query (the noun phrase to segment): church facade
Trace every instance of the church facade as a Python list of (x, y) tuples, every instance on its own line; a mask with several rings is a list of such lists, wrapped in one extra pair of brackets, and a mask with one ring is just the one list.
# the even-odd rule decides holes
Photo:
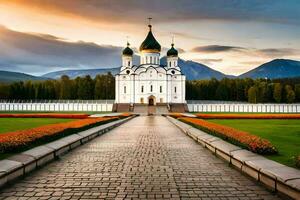
[(122, 66), (119, 73), (115, 76), (116, 84), (116, 95), (115, 104), (128, 104), (132, 105), (137, 104), (153, 105), (176, 104), (185, 104), (185, 83), (186, 77), (182, 73), (180, 67), (178, 64), (178, 51), (174, 48), (174, 44), (172, 43), (170, 48), (167, 53), (167, 65), (165, 66), (160, 64), (161, 46), (155, 38), (152, 32), (152, 26), (148, 24), (149, 30), (148, 35), (139, 48), (140, 56), (140, 65), (133, 65), (133, 50), (129, 47), (129, 43), (127, 43), (127, 47), (122, 51)]

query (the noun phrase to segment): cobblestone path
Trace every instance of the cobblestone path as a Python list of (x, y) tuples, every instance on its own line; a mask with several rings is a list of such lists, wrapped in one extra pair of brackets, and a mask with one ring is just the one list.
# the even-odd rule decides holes
[(14, 184), (0, 191), (0, 199), (127, 199), (209, 199), (270, 199), (274, 200), (278, 198), (253, 181), (244, 176), (213, 155), (208, 151), (188, 137), (166, 119), (160, 116), (140, 116), (121, 126), (68, 153), (59, 160), (55, 161)]

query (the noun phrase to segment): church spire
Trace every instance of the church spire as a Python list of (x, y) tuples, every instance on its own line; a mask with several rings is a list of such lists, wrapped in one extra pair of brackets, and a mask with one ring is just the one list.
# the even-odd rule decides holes
[(140, 51), (142, 52), (155, 53), (159, 53), (161, 51), (161, 47), (160, 45), (153, 35), (152, 31), (152, 27), (151, 22), (152, 18), (150, 17), (148, 18), (149, 22), (148, 24), (149, 30), (148, 35), (147, 35), (145, 40), (143, 42), (140, 47)]
[(153, 30), (152, 29), (151, 21), (152, 19), (150, 16), (148, 19), (148, 23), (149, 31)]

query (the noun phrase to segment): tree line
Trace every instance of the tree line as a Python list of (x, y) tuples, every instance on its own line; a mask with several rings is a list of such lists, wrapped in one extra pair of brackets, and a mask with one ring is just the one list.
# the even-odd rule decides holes
[(289, 103), (300, 102), (300, 78), (282, 79), (252, 79), (248, 78), (240, 79), (233, 79), (225, 78), (220, 80), (214, 79), (208, 80), (204, 80), (186, 81), (186, 99), (191, 100), (210, 100), (233, 101), (246, 101), (252, 103)]
[(84, 77), (78, 77), (74, 79), (70, 79), (68, 76), (64, 75), (58, 80), (32, 81), (20, 82), (16, 82), (9, 84), (0, 84), (0, 99), (18, 99), (25, 100), (34, 99), (38, 100), (63, 99), (82, 99), (86, 100), (97, 99), (115, 99), (115, 94), (114, 90), (115, 86), (115, 81), (114, 76), (110, 73), (103, 75), (98, 75), (93, 79), (88, 75)]
[[(265, 103), (269, 102), (280, 103), (287, 103), (300, 102), (300, 78), (284, 79), (252, 79), (248, 78), (242, 79), (232, 79), (226, 78), (219, 80), (213, 78), (209, 80), (200, 80), (186, 81), (186, 100), (209, 100), (232, 101), (246, 101), (252, 103)], [(34, 99), (38, 100), (47, 99), (81, 99), (85, 100), (98, 99), (115, 99), (115, 81), (114, 76), (110, 73), (103, 75), (97, 75), (93, 80), (90, 76), (80, 77), (72, 79), (65, 75), (58, 80), (33, 81), (17, 82), (9, 84), (0, 83), (0, 99), (18, 99), (25, 100)]]

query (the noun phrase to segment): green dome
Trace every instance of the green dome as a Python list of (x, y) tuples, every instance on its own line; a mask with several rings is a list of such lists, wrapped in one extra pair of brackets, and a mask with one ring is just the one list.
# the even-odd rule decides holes
[(161, 50), (161, 46), (154, 37), (151, 30), (151, 25), (149, 25), (149, 27), (150, 29), (148, 34), (146, 38), (142, 43), (139, 50), (141, 51), (156, 52), (160, 52)]
[(127, 43), (127, 47), (123, 50), (122, 54), (128, 56), (132, 56), (133, 54), (133, 50), (129, 47), (129, 43)]
[(174, 44), (173, 43), (171, 49), (168, 50), (167, 55), (168, 56), (178, 56), (178, 51), (174, 48)]

